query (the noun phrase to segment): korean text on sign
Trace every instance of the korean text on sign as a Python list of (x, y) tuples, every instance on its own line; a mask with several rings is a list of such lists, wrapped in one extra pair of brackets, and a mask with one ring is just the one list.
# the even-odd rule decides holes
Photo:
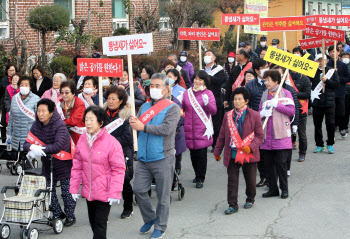
[(259, 25), (259, 14), (222, 14), (222, 25)]
[(318, 15), (317, 18), (316, 25), (321, 26), (349, 26), (350, 24), (350, 15)]
[(264, 60), (265, 60), (272, 63), (300, 73), (311, 77), (314, 77), (318, 68), (318, 63), (307, 59), (287, 52), (276, 48), (269, 47), (264, 58)]
[[(309, 39), (305, 39), (299, 40), (300, 45), (303, 50), (308, 49), (320, 47), (322, 47), (322, 39), (311, 38)], [(334, 40), (325, 39), (325, 46), (327, 46), (334, 45)]]
[(306, 26), (305, 17), (303, 16), (301, 17), (284, 17), (278, 18), (280, 17), (272, 18), (260, 18), (260, 27), (261, 31), (287, 31), (304, 30)]
[(304, 33), (305, 36), (311, 36), (317, 38), (331, 39), (333, 40), (344, 41), (345, 35), (343, 34), (345, 34), (343, 30), (339, 30), (321, 27), (307, 25), (305, 30)]
[(103, 47), (103, 51), (104, 55), (111, 56), (123, 55), (134, 54), (147, 54), (153, 51), (153, 44), (152, 33), (146, 34), (128, 35), (122, 36), (106, 37), (102, 38)]
[(77, 71), (78, 75), (82, 75), (110, 77), (123, 77), (123, 60), (121, 59), (108, 59), (88, 58), (78, 58), (77, 61)]
[(218, 28), (179, 28), (178, 30), (179, 36), (179, 40), (201, 40), (220, 41), (220, 29)]

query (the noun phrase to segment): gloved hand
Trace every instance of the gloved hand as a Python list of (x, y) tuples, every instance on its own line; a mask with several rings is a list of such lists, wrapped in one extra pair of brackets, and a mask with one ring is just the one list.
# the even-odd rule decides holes
[(248, 146), (244, 146), (244, 148), (243, 146), (241, 150), (247, 154), (251, 153), (251, 148)]
[(111, 206), (114, 202), (115, 203), (119, 204), (120, 203), (120, 199), (118, 199), (108, 198), (108, 201)]
[(278, 103), (278, 100), (276, 99), (271, 99), (269, 102), (272, 107), (276, 108)]
[(77, 201), (79, 199), (80, 195), (78, 194), (71, 194), (72, 197), (74, 201)]
[(46, 156), (45, 152), (42, 150), (46, 148), (44, 147), (32, 144), (30, 147), (30, 150), (34, 152), (33, 153), (37, 156)]
[(272, 110), (262, 110), (260, 113), (261, 118), (266, 118), (272, 116)]
[(219, 156), (215, 156), (214, 154), (215, 160), (219, 162), (221, 159), (221, 157)]
[(34, 159), (36, 156), (34, 152), (35, 151), (29, 151), (27, 155), (27, 159), (29, 156), (30, 159)]
[(295, 134), (296, 134), (297, 130), (298, 130), (298, 126), (294, 125), (292, 127), (292, 133)]
[(202, 97), (203, 101), (205, 106), (208, 105), (209, 102), (209, 98), (207, 94), (203, 94)]

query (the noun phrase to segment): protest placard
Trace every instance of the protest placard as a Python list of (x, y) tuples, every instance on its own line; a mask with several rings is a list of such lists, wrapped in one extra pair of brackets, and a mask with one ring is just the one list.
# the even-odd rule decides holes
[(220, 41), (220, 29), (218, 28), (179, 28), (178, 31), (179, 36), (179, 40), (199, 40), (216, 41)]
[(333, 29), (322, 27), (307, 25), (305, 30), (304, 33), (305, 36), (309, 36), (317, 38), (322, 39), (322, 38), (327, 39), (342, 41), (344, 41), (345, 36), (345, 32), (342, 30)]
[[(320, 47), (322, 47), (322, 39), (312, 38), (308, 38), (310, 39), (303, 39), (299, 40), (300, 45), (303, 50), (308, 49)], [(328, 46), (332, 45), (334, 44), (334, 40), (327, 40), (329, 39), (325, 40), (325, 45)]]
[(123, 60), (121, 59), (110, 59), (88, 58), (78, 58), (77, 61), (77, 74), (80, 75), (87, 76), (118, 77), (122, 77), (123, 75)]
[[(244, 14), (259, 14), (260, 17), (268, 17), (268, 4), (269, 4), (268, 0), (245, 0), (244, 3)], [(244, 29), (244, 33), (253, 34), (263, 35), (267, 35), (269, 33), (265, 32), (262, 32), (260, 29), (260, 25), (258, 24), (256, 25), (245, 25)]]
[(222, 25), (258, 25), (259, 23), (259, 14), (222, 14)]
[(261, 31), (289, 31), (304, 30), (306, 26), (305, 16), (294, 16), (292, 17), (282, 17), (264, 18), (260, 18), (260, 27)]
[(315, 22), (317, 26), (350, 26), (350, 15), (318, 15), (317, 18), (316, 22)]

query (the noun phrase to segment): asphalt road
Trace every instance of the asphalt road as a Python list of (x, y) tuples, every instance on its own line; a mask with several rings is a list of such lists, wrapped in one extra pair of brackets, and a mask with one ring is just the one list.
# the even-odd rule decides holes
[[(308, 132), (309, 147), (306, 161), (302, 163), (297, 162), (298, 151), (293, 151), (293, 157), (291, 173), (289, 180), (289, 198), (284, 200), (278, 197), (265, 199), (260, 195), (267, 191), (266, 187), (257, 189), (256, 203), (252, 209), (244, 209), (243, 205), (245, 201), (245, 185), (242, 172), (240, 176), (239, 201), (239, 212), (230, 216), (223, 213), (227, 208), (226, 194), (227, 174), (222, 162), (215, 162), (209, 151), (207, 178), (203, 189), (196, 189), (192, 181), (194, 175), (188, 152), (183, 155), (183, 168), (181, 176), (181, 180), (186, 189), (184, 201), (177, 200), (177, 192), (172, 193), (172, 201), (169, 222), (164, 238), (174, 239), (178, 238), (193, 239), (216, 238), (242, 238), (246, 239), (261, 238), (293, 238), (297, 239), (326, 238), (350, 238), (350, 148), (349, 139), (342, 140), (340, 136), (336, 131), (335, 154), (331, 155), (326, 153), (316, 154), (312, 153), (314, 147), (312, 116), (308, 116)], [(134, 206), (134, 213), (131, 218), (124, 220), (120, 219), (122, 204), (112, 206), (108, 226), (108, 238), (138, 239), (149, 238), (150, 235), (139, 235), (139, 229), (143, 224), (138, 206)], [(88, 221), (85, 199), (79, 199), (76, 211), (77, 223), (71, 227), (65, 228), (62, 234), (56, 236), (50, 227), (33, 225), (40, 230), (40, 238), (84, 239), (93, 237)], [(16, 184), (16, 177), (11, 175), (4, 164), (0, 177), (0, 186)], [(12, 226), (11, 238), (19, 238), (19, 227)], [(152, 200), (155, 206), (157, 201), (155, 192), (153, 189)], [(0, 211), (4, 209), (0, 202)]]

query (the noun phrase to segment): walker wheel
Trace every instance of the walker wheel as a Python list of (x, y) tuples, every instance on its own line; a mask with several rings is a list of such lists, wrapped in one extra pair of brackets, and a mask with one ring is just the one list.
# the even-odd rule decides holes
[(183, 184), (179, 184), (178, 187), (178, 198), (180, 201), (183, 200), (185, 193), (185, 188), (181, 185)]
[(6, 165), (8, 169), (12, 169), (11, 168), (13, 164), (12, 162), (7, 162)]
[(10, 237), (11, 231), (10, 226), (7, 224), (2, 224), (0, 227), (0, 238), (2, 239), (6, 239)]
[(0, 163), (0, 173), (2, 170), (2, 165)]
[(52, 227), (53, 225), (53, 229), (56, 234), (58, 234), (62, 233), (64, 225), (63, 226), (63, 221), (59, 218), (55, 218), (57, 219), (53, 220)]
[(21, 227), (20, 235), (20, 239), (28, 239), (27, 235), (27, 231), (26, 227)]
[(16, 169), (14, 164), (13, 163), (10, 169), (10, 173), (13, 175), (16, 175)]
[(37, 228), (31, 228), (33, 229), (29, 229), (27, 233), (27, 238), (30, 239), (38, 239), (39, 237), (39, 232)]
[(16, 175), (20, 175), (22, 172), (22, 165), (18, 164), (15, 166)]

